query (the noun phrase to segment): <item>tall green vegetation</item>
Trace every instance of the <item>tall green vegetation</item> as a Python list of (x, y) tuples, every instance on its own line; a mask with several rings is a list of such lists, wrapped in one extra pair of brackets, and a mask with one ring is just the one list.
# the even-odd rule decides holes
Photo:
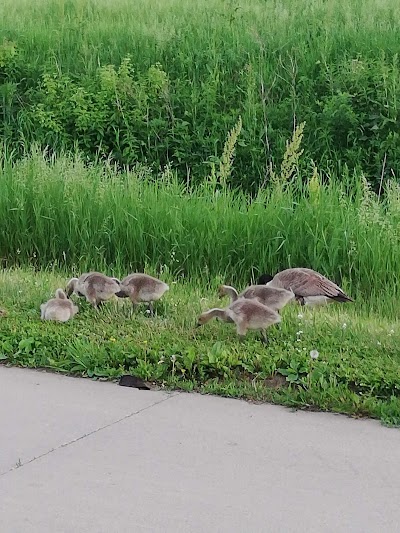
[[(228, 135), (220, 166), (214, 168), (208, 180), (197, 186), (183, 185), (169, 167), (157, 176), (144, 167), (139, 166), (118, 173), (112, 164), (86, 164), (81, 158), (64, 156), (49, 158), (38, 150), (15, 162), (2, 157), (0, 183), (1, 257), (5, 266), (34, 264), (38, 267), (57, 267), (80, 270), (90, 268), (114, 268), (117, 273), (142, 269), (149, 265), (154, 271), (169, 273), (175, 277), (203, 278), (203, 282), (220, 275), (225, 280), (244, 284), (261, 271), (273, 272), (291, 266), (309, 266), (337, 280), (369, 306), (378, 306), (382, 313), (392, 315), (397, 312), (396, 296), (399, 292), (398, 276), (393, 274), (400, 271), (400, 188), (394, 181), (384, 184), (384, 199), (375, 196), (363, 175), (344, 175), (342, 179), (323, 180), (315, 166), (312, 172), (303, 175), (298, 169), (302, 127), (298, 127), (286, 149), (281, 167), (271, 170), (272, 184), (259, 190), (255, 196), (229, 188), (226, 181), (231, 171), (236, 139), (241, 122)], [(389, 298), (382, 299), (382, 291), (387, 291)]]
[(211, 164), (219, 165), (225, 133), (242, 117), (243, 125), (237, 150), (235, 169), (228, 178), (230, 184), (254, 191), (269, 177), (270, 163), (279, 164), (285, 145), (296, 124), (306, 121), (303, 146), (307, 158), (316, 161), (320, 169), (341, 174), (346, 164), (352, 170), (361, 168), (369, 181), (377, 186), (382, 173), (385, 179), (392, 177), (400, 156), (398, 107), (400, 90), (398, 57), (399, 49), (400, 3), (396, 1), (356, 0), (352, 2), (313, 0), (242, 0), (145, 0), (132, 2), (128, 0), (18, 0), (3, 0), (0, 6), (0, 133), (7, 149), (20, 154), (34, 141), (56, 150), (78, 148), (92, 159), (105, 156), (123, 164), (146, 163), (157, 169), (168, 163), (178, 170), (180, 179), (196, 183), (209, 174)]
[[(0, 222), (0, 281), (0, 361), (110, 379), (127, 372), (172, 386), (275, 401), (289, 405), (311, 406), (379, 417), (387, 423), (400, 424), (398, 326), (400, 306), (400, 186), (395, 175), (400, 155), (399, 98), (400, 4), (396, 1), (356, 0), (348, 3), (343, 0), (136, 0), (4, 0), (0, 5)], [(201, 310), (223, 304), (216, 296), (221, 281), (243, 287), (262, 272), (274, 272), (290, 266), (308, 266), (337, 281), (355, 300), (354, 305), (333, 305), (315, 312), (288, 305), (280, 328), (271, 328), (271, 345), (264, 347), (249, 334), (245, 346), (238, 344), (232, 324), (213, 323), (195, 332), (193, 327)], [(109, 303), (97, 314), (82, 301), (76, 319), (64, 325), (40, 322), (38, 308), (71, 274), (97, 269), (119, 276), (138, 270), (160, 275), (172, 287), (153, 320), (127, 312), (126, 302)]]

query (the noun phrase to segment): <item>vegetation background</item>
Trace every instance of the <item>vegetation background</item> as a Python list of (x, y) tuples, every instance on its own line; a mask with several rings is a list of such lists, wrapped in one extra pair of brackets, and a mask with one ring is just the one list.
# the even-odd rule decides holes
[[(400, 424), (399, 278), (400, 272), (399, 99), (400, 4), (395, 0), (284, 0), (227, 1), (223, 0), (114, 0), (4, 0), (0, 5), (0, 253), (2, 268), (0, 282), (0, 359), (7, 363), (46, 368), (109, 380), (127, 372), (164, 385), (377, 417), (389, 424)], [(307, 266), (326, 274), (355, 298), (355, 303), (314, 311), (287, 306), (281, 328), (271, 328), (269, 347), (261, 346), (253, 334), (240, 346), (230, 325), (213, 323), (194, 331), (196, 316), (206, 308), (226, 305), (216, 297), (219, 282), (245, 287), (262, 271), (274, 272), (290, 266)], [(99, 314), (79, 300), (80, 312), (69, 324), (41, 323), (38, 308), (70, 277), (90, 268), (120, 276), (140, 270), (161, 276), (172, 286), (153, 319), (128, 312), (127, 302), (111, 303)]]
[(270, 177), (270, 164), (279, 165), (295, 126), (306, 121), (303, 144), (306, 163), (313, 159), (324, 173), (340, 175), (360, 169), (377, 189), (381, 178), (391, 178), (400, 154), (398, 105), (400, 93), (398, 56), (399, 52), (400, 6), (396, 0), (311, 0), (201, 0), (194, 2), (190, 0), (75, 0), (3, 0), (0, 7), (0, 97), (2, 104), (0, 133), (8, 150), (21, 154), (34, 142), (57, 151), (78, 149), (91, 159), (110, 157), (119, 164), (130, 165), (140, 161), (156, 169), (170, 163), (182, 180), (197, 184), (207, 176), (213, 163), (218, 164), (226, 134), (241, 117), (244, 122), (229, 183), (253, 192)]

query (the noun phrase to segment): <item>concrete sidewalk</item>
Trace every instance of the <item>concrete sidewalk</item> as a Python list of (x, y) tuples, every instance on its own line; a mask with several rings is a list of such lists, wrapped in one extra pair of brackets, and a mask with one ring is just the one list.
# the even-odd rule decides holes
[(145, 391), (47, 373), (0, 366), (0, 531), (6, 533), (58, 533), (225, 532), (229, 533), (280, 532), (392, 532), (400, 530), (400, 432), (369, 420), (354, 420), (341, 416), (320, 413), (292, 412), (285, 408), (193, 394)]

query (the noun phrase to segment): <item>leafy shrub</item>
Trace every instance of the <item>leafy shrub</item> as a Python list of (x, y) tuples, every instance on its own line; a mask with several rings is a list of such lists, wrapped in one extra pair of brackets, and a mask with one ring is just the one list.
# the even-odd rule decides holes
[(245, 8), (219, 2), (172, 5), (168, 2), (138, 6), (131, 10), (126, 3), (115, 2), (111, 7), (94, 1), (85, 7), (74, 0), (61, 7), (46, 1), (28, 11), (7, 9), (7, 1), (3, 8), (4, 29), (0, 33), (0, 95), (4, 101), (0, 132), (7, 149), (21, 155), (33, 142), (56, 151), (80, 149), (91, 160), (108, 157), (122, 165), (144, 163), (159, 169), (169, 164), (184, 182), (198, 183), (210, 174), (213, 165), (219, 166), (226, 134), (241, 116), (243, 126), (236, 147), (235, 166), (230, 177), (231, 183), (252, 192), (269, 179), (270, 164), (279, 168), (286, 141), (298, 123), (306, 122), (303, 147), (306, 160), (313, 159), (323, 172), (341, 174), (343, 168), (362, 169), (370, 182), (378, 189), (381, 176), (392, 177), (400, 155), (398, 137), (399, 124), (398, 41), (395, 27), (391, 25), (395, 10), (394, 0), (380, 6), (368, 1), (355, 8), (336, 1), (318, 6), (313, 2), (294, 3), (281, 10), (267, 10), (260, 0), (253, 0)]

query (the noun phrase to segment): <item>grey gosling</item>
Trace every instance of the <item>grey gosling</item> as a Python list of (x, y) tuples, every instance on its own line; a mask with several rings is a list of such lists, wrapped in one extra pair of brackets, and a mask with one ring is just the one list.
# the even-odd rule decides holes
[(232, 303), (240, 298), (253, 299), (257, 300), (271, 309), (279, 312), (285, 305), (295, 298), (294, 292), (279, 288), (269, 287), (265, 285), (251, 285), (239, 294), (234, 287), (226, 285), (221, 285), (219, 288), (219, 297), (228, 296), (230, 297)]
[(168, 284), (158, 279), (143, 273), (134, 273), (125, 277), (120, 284), (120, 291), (116, 295), (121, 298), (130, 298), (134, 308), (138, 304), (144, 302), (148, 303), (148, 308), (151, 314), (154, 314), (153, 302), (158, 301), (169, 288)]
[(234, 322), (240, 339), (244, 338), (248, 330), (260, 330), (263, 342), (268, 342), (267, 336), (265, 330), (273, 324), (278, 324), (281, 320), (281, 316), (275, 311), (264, 305), (255, 299), (240, 298), (224, 309), (214, 308), (201, 314), (198, 319), (197, 326), (201, 326), (215, 317), (226, 322)]
[(96, 308), (105, 301), (110, 299), (120, 291), (119, 279), (109, 277), (99, 272), (90, 272), (81, 275), (79, 278), (72, 278), (68, 283), (66, 289), (67, 297), (74, 293), (80, 297), (83, 297)]
[(334, 301), (339, 302), (352, 302), (353, 300), (343, 292), (340, 287), (321, 274), (313, 270), (306, 268), (289, 268), (278, 273), (273, 277), (267, 274), (263, 274), (258, 281), (259, 284), (266, 284), (267, 287), (275, 287), (293, 291), (297, 300), (302, 305), (312, 306), (326, 304)]
[(72, 301), (68, 299), (65, 293), (62, 289), (57, 289), (55, 294), (55, 298), (51, 299), (45, 303), (41, 304), (40, 308), (41, 312), (41, 320), (53, 320), (61, 322), (65, 322), (72, 318), (78, 311), (78, 307), (74, 305)]

